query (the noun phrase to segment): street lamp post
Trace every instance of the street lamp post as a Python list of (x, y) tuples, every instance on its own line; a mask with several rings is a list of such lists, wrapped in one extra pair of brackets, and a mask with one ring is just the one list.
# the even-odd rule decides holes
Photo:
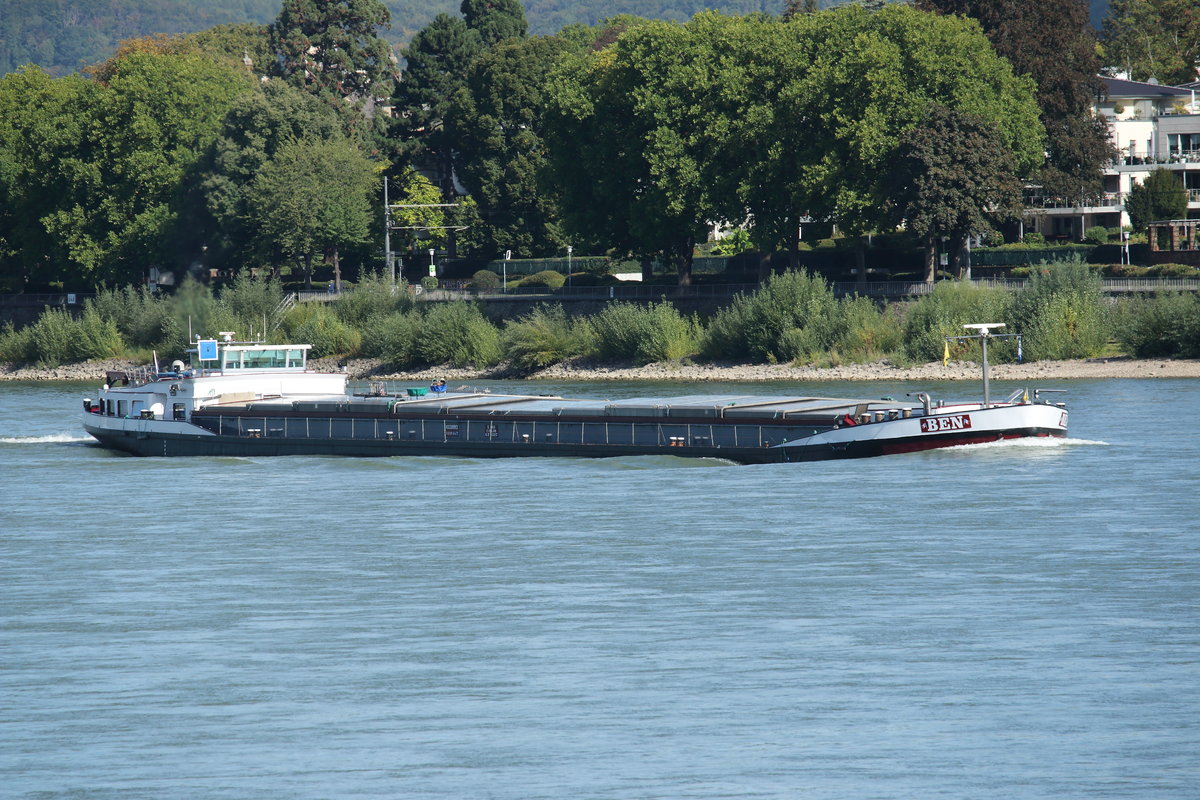
[(430, 277), (436, 277), (435, 253), (435, 249), (431, 248), (428, 251), (430, 257), (429, 272)]
[(567, 259), (568, 263), (567, 286), (571, 287), (572, 259), (573, 246), (569, 245), (566, 248), (568, 258)]
[(507, 265), (512, 256), (512, 251), (510, 249), (505, 252), (502, 268), (502, 292), (506, 294), (507, 278)]

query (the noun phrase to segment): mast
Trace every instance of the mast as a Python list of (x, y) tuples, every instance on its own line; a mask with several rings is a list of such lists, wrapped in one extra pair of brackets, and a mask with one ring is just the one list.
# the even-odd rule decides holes
[(990, 340), (996, 338), (1016, 338), (1020, 342), (1020, 334), (992, 334), (990, 329), (1006, 327), (1006, 323), (985, 323), (983, 324), (970, 324), (962, 325), (965, 329), (978, 331), (975, 335), (952, 337), (946, 337), (946, 341), (959, 341), (976, 339), (980, 340), (982, 352), (982, 371), (983, 405), (984, 409), (990, 408), (989, 364), (988, 355), (988, 345)]

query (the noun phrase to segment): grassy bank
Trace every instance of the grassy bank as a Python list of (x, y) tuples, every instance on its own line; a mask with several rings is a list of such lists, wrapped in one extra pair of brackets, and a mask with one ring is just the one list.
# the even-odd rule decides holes
[[(644, 305), (615, 302), (591, 316), (570, 316), (559, 305), (546, 305), (496, 326), (474, 304), (463, 302), (419, 304), (378, 277), (368, 278), (332, 303), (304, 304), (284, 310), (279, 285), (243, 277), (216, 296), (201, 284), (188, 282), (172, 295), (160, 296), (132, 288), (102, 291), (75, 317), (62, 310), (47, 310), (32, 326), (0, 332), (0, 361), (49, 367), (111, 357), (148, 361), (153, 353), (162, 361), (182, 356), (190, 337), (234, 330), (239, 337), (312, 344), (314, 357), (371, 358), (390, 371), (408, 371), (434, 365), (484, 369), (507, 362), (515, 372), (531, 373), (571, 359), (637, 366), (656, 362), (835, 366), (886, 361), (901, 366), (943, 359), (945, 337), (962, 334), (963, 323), (1003, 321), (1023, 336), (1021, 356), (1028, 361), (1094, 358), (1103, 355), (1194, 358), (1200, 356), (1200, 298), (1193, 295), (1167, 295), (1115, 302), (1101, 295), (1099, 278), (1083, 264), (1063, 263), (1038, 269), (1025, 290), (1015, 292), (947, 281), (919, 300), (880, 306), (865, 298), (837, 298), (824, 280), (801, 271), (774, 277), (755, 292), (741, 296), (706, 319), (682, 315), (666, 301)], [(1017, 344), (1003, 341), (991, 350), (996, 364), (1018, 360)], [(950, 349), (953, 360), (977, 360), (977, 346), (965, 343)]]

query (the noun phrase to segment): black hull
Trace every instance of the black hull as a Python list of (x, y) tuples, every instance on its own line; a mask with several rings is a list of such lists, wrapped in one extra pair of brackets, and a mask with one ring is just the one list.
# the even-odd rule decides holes
[(481, 458), (535, 457), (592, 458), (657, 455), (720, 459), (742, 464), (802, 462), (873, 457), (1018, 438), (1064, 436), (1063, 430), (1024, 428), (974, 435), (952, 433), (895, 439), (866, 440), (836, 445), (793, 445), (785, 447), (761, 447), (663, 446), (547, 443), (377, 440), (284, 438), (267, 438), (96, 430), (88, 431), (105, 447), (139, 456), (160, 457), (191, 456), (246, 457), (322, 455), (356, 457), (434, 456)]

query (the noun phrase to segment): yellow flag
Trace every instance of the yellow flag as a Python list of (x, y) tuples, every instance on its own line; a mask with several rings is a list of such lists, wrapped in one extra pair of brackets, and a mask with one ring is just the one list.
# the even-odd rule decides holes
[(947, 366), (950, 355), (948, 341), (944, 341), (944, 345), (943, 366)]

